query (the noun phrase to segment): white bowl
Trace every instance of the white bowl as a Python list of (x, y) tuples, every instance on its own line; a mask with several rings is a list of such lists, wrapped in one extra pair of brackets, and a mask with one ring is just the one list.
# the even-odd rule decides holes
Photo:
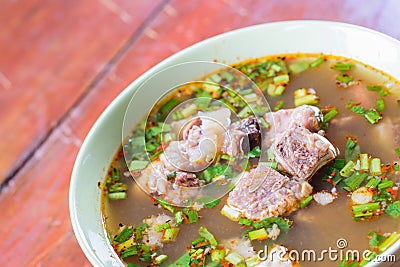
[[(229, 64), (249, 58), (253, 58), (273, 54), (294, 53), (298, 52), (330, 54), (352, 58), (372, 66), (385, 72), (400, 80), (400, 42), (381, 33), (361, 27), (342, 23), (321, 21), (289, 21), (265, 24), (249, 27), (222, 34), (198, 43), (179, 52), (158, 64), (129, 85), (109, 106), (98, 119), (87, 136), (80, 150), (75, 163), (71, 178), (69, 198), (70, 214), (73, 228), (78, 241), (85, 254), (92, 264), (96, 266), (121, 266), (121, 262), (109, 244), (103, 228), (100, 207), (101, 191), (96, 185), (106, 175), (107, 169), (121, 143), (123, 117), (129, 102), (135, 90), (149, 77), (169, 66), (190, 61), (211, 61), (216, 60)], [(400, 243), (398, 242), (385, 253), (392, 254), (399, 249)], [(143, 100), (143, 105), (152, 104), (151, 96)], [(142, 110), (138, 105), (137, 110)]]

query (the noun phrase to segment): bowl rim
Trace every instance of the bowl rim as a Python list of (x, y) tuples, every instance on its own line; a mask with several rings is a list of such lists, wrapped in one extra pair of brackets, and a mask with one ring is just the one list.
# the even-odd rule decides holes
[[(79, 213), (76, 209), (75, 189), (78, 182), (80, 165), (85, 159), (85, 152), (98, 129), (116, 108), (123, 103), (124, 99), (132, 95), (137, 88), (148, 78), (164, 68), (174, 65), (179, 58), (183, 57), (199, 47), (211, 44), (232, 35), (236, 35), (248, 31), (258, 30), (261, 28), (296, 25), (307, 26), (335, 26), (344, 29), (354, 29), (358, 31), (367, 32), (393, 43), (397, 44), (400, 48), (400, 41), (386, 34), (363, 26), (342, 22), (326, 20), (287, 20), (283, 21), (279, 21), (257, 24), (236, 29), (213, 36), (195, 43), (169, 56), (153, 66), (127, 85), (107, 106), (101, 113), (92, 126), (84, 139), (74, 163), (71, 175), (68, 200), (70, 219), (73, 231), (80, 247), (91, 264), (95, 266), (102, 266), (103, 262), (100, 262), (92, 248), (84, 238), (83, 230), (79, 222)], [(393, 245), (385, 252), (394, 254), (400, 247), (400, 240), (395, 245)], [(370, 263), (368, 267), (375, 266), (378, 264)]]

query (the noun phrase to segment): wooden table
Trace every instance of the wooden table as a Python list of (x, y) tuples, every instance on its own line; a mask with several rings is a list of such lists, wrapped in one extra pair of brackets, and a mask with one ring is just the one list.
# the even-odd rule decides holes
[(234, 29), (250, 25), (274, 21), (298, 19), (321, 19), (347, 22), (369, 27), (400, 39), (400, 1), (326, 0), (317, 1), (261, 0), (248, 1), (240, 0), (187, 1), (151, 0), (86, 0), (82, 1), (42, 0), (0, 0), (0, 181), (1, 185), (0, 204), (1, 209), (0, 222), (0, 266), (90, 266), (74, 236), (69, 219), (68, 200), (68, 189), (72, 167), (82, 141), (96, 119), (109, 103), (132, 81), (152, 66), (174, 53), (203, 39)]

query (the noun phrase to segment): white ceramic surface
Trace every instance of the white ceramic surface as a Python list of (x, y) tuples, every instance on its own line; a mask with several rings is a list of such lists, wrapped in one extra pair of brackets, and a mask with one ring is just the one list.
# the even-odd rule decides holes
[[(322, 21), (287, 21), (258, 25), (229, 32), (203, 41), (181, 51), (158, 64), (128, 86), (109, 106), (98, 119), (87, 136), (81, 148), (75, 163), (71, 179), (69, 196), (70, 214), (74, 232), (83, 251), (92, 264), (96, 266), (118, 266), (122, 264), (108, 243), (102, 224), (100, 209), (100, 191), (96, 184), (105, 176), (107, 169), (121, 142), (123, 116), (127, 106), (135, 90), (148, 78), (153, 74), (169, 66), (190, 61), (211, 61), (215, 59), (227, 64), (250, 58), (276, 54), (301, 52), (306, 53), (321, 53), (349, 57), (370, 65), (387, 73), (400, 80), (400, 42), (383, 34), (361, 27), (347, 24)], [(400, 246), (400, 242), (386, 252), (392, 255)], [(148, 97), (143, 100), (143, 105), (151, 104), (152, 100)], [(137, 110), (142, 109), (138, 105)]]

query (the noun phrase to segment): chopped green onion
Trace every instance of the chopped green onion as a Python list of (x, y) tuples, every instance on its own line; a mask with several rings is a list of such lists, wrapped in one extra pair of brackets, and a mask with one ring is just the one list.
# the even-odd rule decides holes
[(216, 247), (218, 244), (218, 243), (214, 236), (203, 226), (201, 227), (200, 227), (198, 231), (200, 236), (205, 238), (211, 245), (212, 246)]
[(383, 97), (389, 95), (389, 90), (388, 90), (382, 86), (376, 85), (369, 85), (365, 88), (370, 91), (374, 91), (378, 92), (379, 95)]
[(316, 105), (320, 102), (320, 98), (316, 95), (314, 94), (310, 94), (302, 97), (295, 98), (294, 103), (296, 107), (303, 105)]
[(135, 240), (137, 241), (141, 240), (143, 236), (143, 232), (148, 228), (150, 227), (149, 225), (145, 223), (141, 223), (140, 225), (135, 228), (134, 227), (135, 233)]
[(373, 231), (371, 232), (368, 233), (368, 234), (370, 238), (369, 245), (370, 248), (373, 249), (378, 248), (378, 247), (386, 238), (384, 236), (380, 235), (377, 233)]
[(167, 229), (171, 228), (171, 226), (169, 222), (166, 222), (160, 225), (158, 225), (154, 228), (157, 232), (161, 232)]
[(319, 57), (319, 58), (310, 63), (310, 67), (314, 68), (320, 65), (325, 61), (324, 57)]
[(369, 85), (365, 88), (367, 88), (367, 90), (372, 91), (380, 91), (382, 90), (382, 86), (374, 85)]
[(360, 159), (360, 170), (369, 170), (369, 155), (367, 154), (361, 154), (359, 155)]
[(210, 102), (212, 101), (212, 97), (211, 96), (208, 92), (204, 91), (202, 91), (202, 93), (206, 93), (210, 95), (206, 97), (197, 95), (195, 102), (197, 106), (198, 109), (203, 110), (209, 107)]
[(396, 242), (400, 239), (400, 234), (393, 232), (387, 239), (382, 242), (382, 243), (378, 248), (380, 252), (384, 252), (385, 251)]
[(300, 202), (300, 208), (304, 208), (309, 205), (310, 202), (312, 201), (313, 197), (312, 195), (308, 196), (307, 198)]
[(253, 104), (254, 105), (250, 105), (254, 112), (254, 115), (261, 116), (263, 116), (265, 113), (269, 111), (268, 107), (264, 106), (257, 105)]
[(398, 147), (393, 150), (400, 156), (400, 147)]
[(230, 161), (235, 159), (229, 155), (225, 154), (222, 154), (220, 158), (224, 160)]
[(181, 115), (182, 113), (183, 118), (187, 118), (195, 113), (196, 113), (197, 109), (197, 105), (195, 104), (191, 104), (185, 107), (185, 108), (181, 110)]
[(162, 237), (162, 240), (165, 242), (170, 242), (175, 240), (179, 232), (179, 228), (173, 227), (174, 228), (170, 228), (166, 229)]
[(232, 252), (228, 254), (225, 258), (226, 260), (235, 266), (239, 265), (239, 264), (244, 262), (245, 260), (241, 255), (235, 252)]
[(125, 226), (121, 231), (113, 240), (119, 243), (125, 242), (133, 233), (133, 228)]
[(117, 183), (111, 185), (108, 191), (109, 193), (122, 192), (126, 192), (127, 190), (127, 186), (126, 184), (121, 182), (117, 182)]
[(221, 201), (220, 199), (216, 199), (214, 200), (203, 204), (208, 208), (211, 209), (218, 205)]
[(172, 126), (170, 124), (164, 123), (159, 122), (158, 125), (161, 129), (162, 127), (162, 131), (163, 133), (170, 132), (172, 130)]
[(360, 205), (356, 205), (352, 206), (353, 213), (355, 218), (366, 217), (372, 216), (374, 211), (380, 209), (380, 204), (376, 202), (372, 203), (364, 204)]
[(166, 255), (161, 254), (163, 255), (159, 255), (155, 258), (155, 262), (158, 264), (160, 264), (164, 262), (168, 259), (168, 256)]
[(211, 209), (218, 205), (221, 201), (220, 199), (216, 199), (212, 197), (208, 196), (204, 196), (199, 199), (196, 201), (200, 204), (205, 204), (203, 205), (210, 209)]
[(131, 238), (129, 239), (124, 242), (120, 244), (119, 245), (117, 248), (117, 252), (122, 252), (120, 251), (125, 250), (134, 246), (135, 244), (134, 240), (135, 239)]
[(346, 104), (346, 108), (351, 110), (354, 113), (358, 114), (363, 115), (366, 120), (372, 124), (375, 124), (381, 120), (382, 118), (378, 111), (372, 108), (368, 110), (367, 110), (358, 104), (355, 104), (352, 100), (348, 100), (350, 101)]
[(257, 94), (255, 93), (250, 93), (252, 94), (248, 94), (243, 97), (246, 102), (248, 103), (252, 102), (256, 102), (259, 98)]
[(204, 241), (207, 240), (203, 237), (198, 237), (200, 238), (197, 238), (193, 240), (192, 241), (191, 243), (193, 247), (195, 247), (200, 243), (206, 242)]
[(333, 165), (334, 168), (341, 169), (344, 167), (346, 162), (345, 159), (335, 159)]
[(224, 260), (226, 252), (225, 249), (216, 249), (211, 251), (211, 260), (214, 262), (222, 262), (220, 261)]
[(111, 175), (111, 179), (114, 181), (119, 181), (120, 179), (120, 174), (119, 169), (114, 167), (113, 169), (112, 167)]
[(262, 228), (257, 230), (251, 231), (248, 234), (249, 239), (252, 241), (257, 239), (258, 240), (266, 240), (268, 238), (268, 234), (265, 228)]
[(345, 150), (345, 158), (346, 162), (352, 161), (356, 161), (360, 153), (360, 147), (357, 142), (352, 139), (353, 138), (348, 137), (347, 140)]
[(240, 91), (240, 94), (244, 96), (245, 95), (247, 95), (252, 93), (255, 91), (251, 88), (247, 89), (245, 89)]
[(159, 117), (159, 121), (164, 121), (166, 117), (175, 106), (179, 104), (180, 100), (176, 98), (172, 98), (164, 104), (158, 111)]
[(214, 74), (209, 77), (216, 83), (219, 83), (222, 79), (220, 75), (217, 73)]
[(191, 258), (196, 259), (200, 259), (203, 255), (204, 249), (202, 248), (200, 248), (196, 250), (192, 250), (190, 253)]
[(139, 254), (137, 253), (139, 252), (137, 247), (132, 247), (122, 252), (120, 255), (122, 259), (132, 256)]
[(323, 117), (323, 121), (324, 123), (328, 122), (335, 117), (339, 113), (337, 108), (333, 108), (327, 112)]
[(259, 162), (259, 164), (264, 164), (264, 165), (273, 169), (278, 170), (278, 163), (276, 162)]
[(378, 202), (383, 202), (381, 201), (390, 202), (393, 200), (393, 195), (385, 190), (381, 190), (380, 192), (379, 190), (379, 194), (373, 196), (373, 199)]
[(289, 65), (289, 70), (294, 74), (298, 74), (308, 69), (309, 65), (307, 62), (303, 61), (300, 61), (293, 64)]
[(239, 116), (237, 117), (244, 118), (248, 117), (251, 113), (252, 115), (252, 111), (250, 106), (248, 105), (247, 105), (237, 114)]
[(346, 71), (351, 70), (353, 65), (350, 63), (337, 62), (336, 64), (331, 67), (332, 69), (342, 71)]
[(251, 226), (253, 222), (254, 221), (250, 220), (244, 218), (240, 218), (238, 222), (238, 224), (247, 226)]
[(127, 267), (140, 267), (142, 266), (132, 263), (127, 263)]
[(278, 111), (279, 110), (283, 107), (284, 103), (284, 101), (283, 100), (279, 100), (276, 104), (274, 108), (274, 111)]
[(381, 99), (376, 100), (376, 110), (379, 112), (384, 110), (385, 108), (385, 104), (384, 99), (381, 98)]
[(181, 110), (178, 110), (172, 114), (172, 118), (174, 121), (178, 121), (182, 119), (183, 119), (183, 114), (182, 116)]
[(205, 91), (212, 93), (217, 92), (221, 89), (220, 85), (213, 82), (209, 82), (207, 83), (203, 83), (203, 87)]
[(114, 200), (120, 200), (125, 199), (127, 195), (126, 192), (115, 192), (113, 193), (109, 193), (108, 195), (109, 199)]
[(190, 266), (191, 258), (189, 252), (187, 252), (184, 254), (173, 263), (168, 266), (170, 267), (179, 267)]
[(181, 211), (179, 211), (175, 213), (174, 216), (175, 223), (178, 225), (182, 224), (184, 221), (183, 212)]
[(201, 174), (199, 178), (203, 180), (207, 183), (211, 182), (213, 178), (223, 175), (224, 175), (227, 177), (231, 176), (233, 171), (232, 166), (225, 164), (219, 164), (221, 165), (216, 165), (212, 167), (210, 167), (204, 170), (202, 174)]
[(260, 157), (261, 153), (261, 150), (259, 146), (254, 147), (250, 152), (249, 152), (247, 156), (250, 158)]
[(350, 189), (350, 191), (353, 191), (363, 183), (368, 176), (368, 174), (366, 173), (355, 172), (348, 178), (344, 180), (344, 183), (348, 186), (343, 189)]
[(394, 163), (393, 167), (392, 167), (394, 171), (400, 171), (400, 167), (398, 163)]
[(249, 258), (246, 258), (245, 261), (245, 266), (248, 267), (254, 267), (259, 266), (260, 262), (259, 256), (256, 255)]
[(268, 87), (267, 93), (271, 96), (273, 97), (277, 96), (281, 96), (284, 92), (286, 88), (284, 85), (276, 85), (271, 83)]
[(367, 188), (376, 188), (381, 181), (380, 179), (376, 178), (371, 178), (367, 183), (365, 186)]
[(173, 206), (169, 204), (165, 201), (161, 199), (156, 199), (156, 200), (162, 207), (166, 209), (172, 213), (175, 213), (175, 209), (172, 207)]
[(375, 124), (379, 122), (382, 118), (382, 117), (377, 110), (373, 109), (369, 109), (364, 115), (364, 116), (371, 124)]
[(361, 106), (357, 105), (352, 107), (351, 108), (350, 110), (354, 113), (358, 114), (363, 115), (368, 111)]
[(373, 175), (380, 175), (382, 174), (381, 165), (381, 160), (378, 158), (374, 158), (371, 160), (370, 173)]
[(348, 161), (346, 165), (340, 170), (340, 175), (344, 177), (349, 177), (354, 173), (354, 169), (353, 169), (355, 165), (355, 164), (352, 160)]
[(229, 82), (231, 82), (233, 79), (234, 78), (233, 75), (226, 71), (220, 73), (221, 77), (222, 77)]
[(183, 212), (186, 216), (187, 215), (189, 223), (193, 223), (197, 222), (199, 217), (198, 218), (198, 214), (197, 211), (192, 209), (186, 208), (183, 211)]
[(336, 76), (336, 80), (340, 82), (341, 83), (348, 84), (354, 80), (353, 77), (349, 76), (351, 75), (345, 74), (338, 74), (340, 75)]
[(386, 208), (385, 213), (396, 219), (400, 217), (400, 201), (396, 201), (392, 203)]
[(285, 218), (279, 217), (269, 217), (271, 218), (267, 218), (261, 221), (255, 221), (253, 224), (253, 228), (256, 229), (264, 228), (268, 228), (274, 224), (274, 223), (278, 225), (278, 227), (282, 230), (288, 230), (292, 224), (293, 222), (290, 220)]
[(148, 164), (150, 162), (146, 161), (139, 160), (135, 160), (131, 162), (129, 166), (129, 170), (132, 171), (144, 169)]
[(289, 75), (287, 74), (282, 74), (284, 75), (275, 76), (273, 79), (274, 84), (278, 84), (276, 85), (283, 84), (287, 84), (289, 81)]
[(392, 180), (386, 179), (385, 180), (381, 182), (378, 186), (379, 191), (380, 190), (388, 188), (393, 187), (394, 183)]
[(270, 127), (270, 124), (267, 122), (266, 121), (262, 116), (259, 120), (262, 126), (266, 128), (267, 129), (271, 128)]

